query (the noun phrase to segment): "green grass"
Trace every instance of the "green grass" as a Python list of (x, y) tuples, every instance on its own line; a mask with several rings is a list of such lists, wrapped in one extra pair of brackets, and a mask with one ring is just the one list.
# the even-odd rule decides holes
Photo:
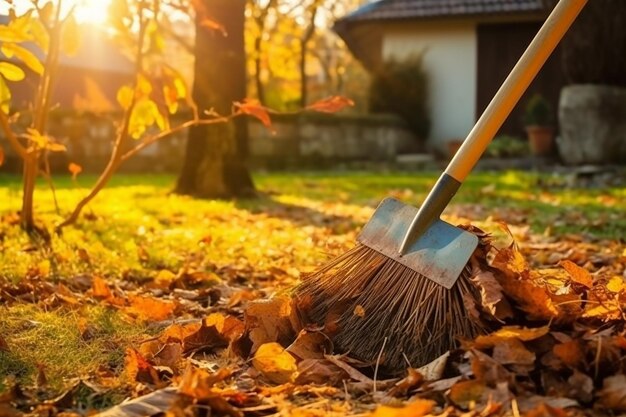
[[(297, 172), (255, 174), (255, 181), (263, 196), (254, 200), (231, 201), (202, 200), (170, 194), (175, 178), (168, 175), (118, 175), (88, 208), (77, 225), (66, 229), (62, 237), (53, 236), (51, 248), (38, 247), (13, 223), (20, 206), (20, 183), (18, 177), (0, 174), (0, 283), (18, 283), (28, 276), (36, 276), (55, 282), (69, 282), (80, 274), (96, 274), (109, 279), (131, 279), (139, 282), (156, 276), (163, 268), (175, 273), (185, 265), (201, 270), (214, 271), (221, 266), (232, 266), (252, 272), (240, 275), (252, 285), (265, 286), (263, 275), (281, 268), (294, 279), (299, 271), (312, 268), (351, 245), (359, 227), (367, 221), (377, 203), (386, 196), (393, 195), (418, 206), (436, 180), (438, 173)], [(142, 324), (128, 321), (120, 312), (104, 307), (91, 307), (78, 311), (67, 308), (44, 310), (36, 305), (14, 303), (9, 307), (0, 307), (0, 334), (8, 341), (10, 352), (0, 352), (0, 376), (14, 375), (28, 384), (35, 380), (38, 364), (44, 365), (52, 385), (61, 386), (69, 378), (87, 374), (102, 364), (119, 372), (124, 348), (136, 342), (146, 330)], [(571, 189), (560, 186), (562, 178), (513, 171), (500, 173), (474, 172), (449, 207), (447, 214), (479, 222), (490, 216), (516, 226), (529, 226), (534, 233), (543, 233), (549, 228), (553, 236), (574, 233), (605, 239), (623, 239), (626, 233), (626, 189), (622, 187), (599, 189)], [(77, 187), (68, 176), (54, 179), (62, 214), (66, 214), (96, 179), (92, 176), (82, 176)], [(38, 221), (50, 228), (62, 218), (55, 210), (51, 192), (42, 181), (36, 192), (36, 213)], [(96, 337), (88, 340), (81, 338), (78, 319), (83, 316), (96, 330)], [(538, 186), (539, 181), (558, 184), (547, 190)]]
[[(145, 327), (141, 324), (126, 322), (117, 312), (101, 307), (90, 307), (77, 311), (61, 309), (46, 311), (35, 305), (16, 305), (0, 308), (0, 333), (8, 339), (9, 351), (0, 351), (0, 375), (13, 375), (26, 384), (33, 383), (38, 373), (38, 367), (42, 366), (49, 386), (53, 389), (61, 389), (68, 377), (87, 377), (101, 365), (119, 372), (123, 367), (125, 347), (145, 337)], [(88, 326), (88, 333), (81, 332), (81, 326)]]

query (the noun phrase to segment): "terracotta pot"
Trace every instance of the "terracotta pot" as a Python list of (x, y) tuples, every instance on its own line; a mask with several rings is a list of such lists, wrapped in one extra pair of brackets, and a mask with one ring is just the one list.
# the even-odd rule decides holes
[(539, 156), (546, 156), (552, 153), (554, 146), (554, 128), (545, 126), (527, 126), (526, 130), (532, 154)]

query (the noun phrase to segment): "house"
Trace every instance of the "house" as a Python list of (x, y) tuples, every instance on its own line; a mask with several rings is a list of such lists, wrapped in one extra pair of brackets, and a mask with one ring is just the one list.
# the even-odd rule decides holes
[[(416, 53), (424, 53), (423, 62), (429, 78), (429, 104), (432, 122), (429, 142), (432, 147), (442, 149), (448, 141), (463, 139), (469, 132), (552, 9), (553, 0), (381, 0), (365, 5), (337, 21), (334, 28), (352, 52), (368, 70), (374, 70), (383, 62), (391, 58), (401, 59)], [(523, 108), (531, 94), (539, 93), (548, 99), (556, 111), (563, 78), (558, 48), (554, 53), (502, 128), (499, 134), (523, 135)]]

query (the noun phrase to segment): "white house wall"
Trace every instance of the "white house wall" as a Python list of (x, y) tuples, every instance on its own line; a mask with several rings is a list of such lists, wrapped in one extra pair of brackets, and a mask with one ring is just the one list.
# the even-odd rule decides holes
[(432, 146), (442, 148), (447, 141), (462, 139), (468, 134), (475, 122), (476, 102), (477, 40), (476, 23), (458, 21), (440, 22), (427, 22), (396, 24), (385, 27), (382, 49), (382, 55), (385, 60), (393, 57), (400, 59), (424, 51), (424, 65), (429, 77), (429, 102), (432, 124), (429, 141)]

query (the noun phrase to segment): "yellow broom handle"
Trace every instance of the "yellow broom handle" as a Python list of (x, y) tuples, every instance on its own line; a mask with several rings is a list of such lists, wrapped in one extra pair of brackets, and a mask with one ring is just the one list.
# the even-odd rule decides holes
[(478, 121), (444, 172), (462, 183), (480, 158), (482, 154), (514, 107), (587, 2), (587, 0), (560, 0), (533, 40)]

